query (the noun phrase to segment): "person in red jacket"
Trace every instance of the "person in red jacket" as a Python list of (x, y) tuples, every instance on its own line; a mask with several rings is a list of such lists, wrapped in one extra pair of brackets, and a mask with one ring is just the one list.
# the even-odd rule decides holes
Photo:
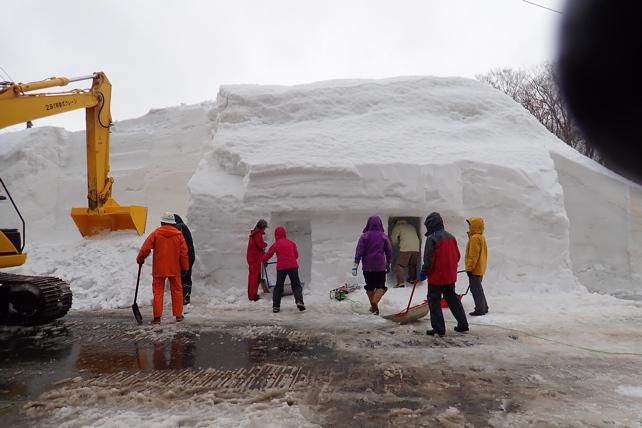
[(306, 309), (304, 305), (301, 284), (298, 273), (298, 251), (296, 243), (286, 238), (286, 228), (279, 226), (274, 230), (275, 239), (274, 243), (263, 257), (263, 262), (267, 263), (276, 252), (277, 258), (277, 274), (276, 285), (273, 294), (273, 312), (280, 312), (280, 303), (283, 291), (283, 288), (286, 276), (289, 277), (297, 308), (302, 312)]
[(144, 242), (137, 256), (137, 263), (141, 265), (153, 249), (153, 262), (152, 269), (153, 283), (153, 318), (152, 323), (156, 324), (160, 323), (163, 310), (164, 287), (166, 278), (170, 281), (173, 314), (178, 322), (183, 321), (183, 293), (181, 281), (181, 272), (189, 270), (189, 262), (187, 245), (182, 233), (174, 225), (176, 224), (174, 214), (167, 212), (161, 216), (161, 226), (151, 233)]
[(258, 295), (258, 290), (261, 274), (263, 257), (265, 253), (266, 244), (263, 237), (268, 226), (267, 221), (261, 218), (257, 223), (254, 229), (250, 231), (247, 248), (246, 259), (249, 268), (248, 277), (248, 299), (251, 301), (257, 301), (260, 299)]
[(441, 307), (441, 300), (442, 294), (458, 324), (453, 329), (458, 332), (468, 331), (469, 327), (463, 306), (455, 292), (455, 283), (457, 279), (457, 265), (460, 259), (460, 254), (455, 237), (445, 230), (442, 218), (439, 213), (433, 212), (426, 219), (424, 223), (427, 229), (422, 270), (420, 277), (422, 281), (428, 278), (428, 293), (427, 297), (430, 313), (430, 318), (432, 329), (427, 331), (428, 335), (445, 336), (445, 324)]

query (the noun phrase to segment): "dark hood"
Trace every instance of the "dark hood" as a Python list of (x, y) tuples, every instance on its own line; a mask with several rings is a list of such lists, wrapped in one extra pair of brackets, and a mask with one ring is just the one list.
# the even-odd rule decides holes
[(276, 240), (287, 238), (286, 237), (287, 232), (285, 228), (281, 226), (280, 226), (275, 229), (274, 234)]
[(377, 231), (384, 232), (382, 221), (379, 216), (370, 216), (367, 221), (367, 226), (363, 229), (363, 233), (370, 231)]
[(175, 213), (174, 216), (176, 224), (184, 224), (184, 221), (182, 219), (179, 215)]
[(424, 223), (426, 227), (427, 231), (425, 235), (428, 236), (437, 231), (444, 229), (443, 219), (440, 214), (436, 212), (432, 212), (432, 213), (428, 215)]
[(263, 235), (265, 234), (265, 230), (264, 229), (260, 229), (257, 228), (253, 229), (252, 229), (249, 234), (250, 237), (260, 234)]

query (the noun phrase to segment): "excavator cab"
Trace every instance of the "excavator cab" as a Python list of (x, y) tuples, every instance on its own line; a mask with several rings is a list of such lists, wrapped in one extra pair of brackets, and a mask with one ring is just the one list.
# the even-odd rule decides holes
[[(19, 230), (15, 228), (2, 228), (0, 231), (0, 268), (20, 266), (26, 262), (27, 255), (23, 253), (24, 245)], [(4, 193), (0, 193), (0, 203), (6, 203), (8, 197), (12, 204), (22, 223), (22, 238), (25, 234), (25, 223), (6, 186), (3, 180), (0, 177), (0, 184)]]
[[(69, 310), (72, 304), (72, 293), (68, 284), (60, 279), (55, 277), (27, 276), (0, 272), (0, 324), (35, 325), (47, 323), (65, 315)], [(18, 229), (0, 228), (0, 268), (14, 267), (23, 265), (26, 261), (27, 254), (24, 252), (25, 222), (20, 212), (3, 180), (0, 177), (0, 185), (5, 194), (0, 194), (0, 203), (4, 203), (9, 199), (22, 224), (22, 237)]]

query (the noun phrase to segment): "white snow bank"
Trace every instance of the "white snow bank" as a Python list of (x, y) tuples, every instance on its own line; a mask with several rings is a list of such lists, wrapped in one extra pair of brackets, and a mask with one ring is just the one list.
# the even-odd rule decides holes
[(366, 81), (334, 81), (290, 87), (260, 86), (225, 86), (218, 95), (219, 116), (213, 151), (204, 158), (190, 183), (192, 227), (200, 240), (199, 256), (204, 273), (222, 287), (243, 283), (246, 269), (244, 258), (247, 231), (260, 216), (268, 219), (272, 227), (280, 225), (295, 227), (297, 243), (311, 247), (309, 260), (301, 258), (303, 277), (316, 289), (334, 288), (351, 266), (356, 242), (368, 216), (412, 216), (423, 218), (431, 211), (441, 211), (448, 229), (457, 236), (463, 253), (466, 240), (465, 217), (484, 216), (490, 253), (488, 279), (499, 292), (523, 291), (528, 284), (554, 284), (568, 290), (579, 286), (573, 274), (570, 257), (569, 226), (562, 187), (547, 145), (563, 145), (512, 99), (472, 79), (419, 77)]
[[(113, 197), (122, 205), (144, 205), (148, 207), (148, 229), (157, 226), (162, 211), (186, 212), (189, 198), (186, 185), (211, 140), (212, 123), (209, 118), (210, 106), (206, 104), (176, 107), (152, 111), (141, 118), (114, 123), (111, 134), (111, 176), (115, 179)], [(71, 133), (59, 128), (35, 128), (0, 135), (0, 156), (1, 176), (9, 188), (27, 223), (27, 242), (35, 244), (65, 240), (79, 240), (80, 236), (69, 214), (72, 207), (85, 207), (87, 191), (85, 137), (84, 131)], [(0, 218), (6, 224), (17, 226), (17, 218), (8, 204), (2, 204)]]
[[(401, 78), (369, 81), (334, 81), (290, 87), (258, 86), (223, 86), (216, 107), (207, 103), (156, 110), (143, 117), (116, 123), (112, 130), (111, 163), (115, 198), (122, 204), (143, 204), (149, 207), (148, 232), (156, 227), (160, 213), (168, 209), (185, 215), (192, 229), (197, 253), (194, 292), (214, 304), (245, 311), (245, 249), (247, 232), (260, 216), (269, 219), (271, 227), (285, 225), (302, 250), (301, 273), (308, 284), (306, 302), (326, 304), (328, 290), (343, 284), (351, 265), (355, 244), (368, 215), (425, 217), (432, 210), (440, 211), (464, 252), (466, 240), (465, 218), (476, 214), (486, 218), (490, 268), (484, 282), (489, 298), (542, 294), (541, 301), (554, 301), (559, 292), (582, 293), (577, 278), (592, 289), (622, 295), (641, 294), (642, 202), (641, 189), (583, 157), (552, 136), (512, 100), (498, 92), (468, 79)], [(134, 257), (143, 238), (122, 233), (82, 240), (68, 214), (71, 206), (84, 206), (86, 193), (84, 133), (38, 127), (0, 135), (0, 170), (27, 222), (28, 263), (15, 272), (58, 275), (69, 281), (74, 292), (74, 309), (130, 306), (137, 272)], [(19, 223), (8, 204), (0, 204), (0, 224), (16, 227)], [(139, 301), (149, 302), (149, 269), (145, 268)], [(386, 297), (392, 313), (406, 305), (391, 292)], [(457, 289), (466, 290), (462, 277)]]

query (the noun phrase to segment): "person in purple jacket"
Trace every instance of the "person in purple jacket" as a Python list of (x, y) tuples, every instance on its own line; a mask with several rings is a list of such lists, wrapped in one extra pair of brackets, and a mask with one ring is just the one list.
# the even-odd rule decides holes
[(352, 275), (356, 276), (359, 263), (362, 261), (362, 269), (366, 284), (365, 287), (371, 306), (370, 311), (377, 316), (379, 313), (378, 303), (386, 292), (388, 288), (385, 286), (386, 278), (386, 274), (390, 272), (390, 267), (392, 255), (392, 248), (388, 236), (385, 234), (382, 222), (379, 216), (372, 216), (368, 218), (367, 224), (358, 242), (355, 255), (352, 271)]

